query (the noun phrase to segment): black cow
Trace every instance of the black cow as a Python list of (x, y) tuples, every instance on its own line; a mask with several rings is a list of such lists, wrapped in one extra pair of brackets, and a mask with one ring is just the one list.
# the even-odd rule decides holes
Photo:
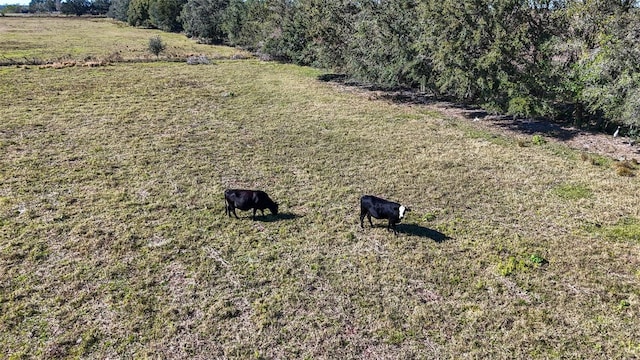
[(365, 195), (360, 198), (361, 211), (360, 218), (361, 228), (364, 229), (363, 222), (365, 215), (367, 217), (372, 227), (373, 227), (371, 217), (378, 219), (388, 219), (388, 223), (387, 230), (393, 230), (397, 236), (396, 224), (400, 223), (401, 219), (404, 218), (406, 212), (412, 211), (410, 209), (398, 203), (392, 202), (375, 196)]
[(264, 216), (264, 209), (268, 208), (274, 216), (278, 214), (278, 204), (271, 200), (265, 191), (254, 190), (228, 189), (224, 191), (225, 203), (225, 213), (230, 217), (232, 213), (237, 219), (238, 217), (235, 211), (236, 208), (244, 211), (253, 209), (253, 214), (252, 219), (255, 220), (256, 211), (259, 209)]

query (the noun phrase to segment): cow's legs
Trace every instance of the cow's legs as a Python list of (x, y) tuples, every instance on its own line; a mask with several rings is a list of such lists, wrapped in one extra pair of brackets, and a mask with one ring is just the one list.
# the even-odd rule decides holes
[(397, 236), (398, 234), (396, 228), (396, 223), (391, 220), (389, 220), (389, 224), (387, 228), (388, 232), (389, 230), (393, 230), (394, 234)]

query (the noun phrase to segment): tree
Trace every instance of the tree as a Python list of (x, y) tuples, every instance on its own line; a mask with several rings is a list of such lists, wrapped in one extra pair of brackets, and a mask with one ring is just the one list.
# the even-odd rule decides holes
[(306, 0), (302, 9), (305, 13), (309, 23), (308, 28), (309, 33), (308, 36), (311, 40), (311, 51), (313, 51), (317, 66), (329, 68), (339, 71), (345, 71), (351, 42), (356, 31), (355, 24), (358, 15), (362, 9), (360, 3), (346, 0)]
[(233, 46), (242, 46), (253, 45), (253, 41), (246, 38), (243, 33), (244, 28), (247, 26), (249, 17), (249, 7), (256, 1), (231, 0), (224, 12), (221, 26), (222, 30), (226, 35), (228, 43)]
[(572, 48), (564, 48), (565, 57), (569, 59), (565, 65), (566, 75), (563, 79), (563, 94), (567, 101), (574, 103), (576, 110), (574, 114), (578, 123), (592, 120), (595, 126), (601, 128), (613, 128), (618, 124), (637, 129), (640, 124), (640, 65), (637, 60), (640, 56), (640, 14), (634, 1), (604, 0), (602, 1), (572, 1), (567, 4), (566, 16), (567, 30), (562, 37), (562, 43), (573, 44)]
[(507, 112), (520, 115), (549, 114), (553, 97), (549, 92), (553, 81), (549, 81), (555, 74), (551, 66), (552, 54), (548, 47), (555, 30), (552, 13), (535, 1), (515, 0), (492, 0), (485, 2), (470, 0), (441, 0), (422, 3), (418, 54), (429, 59), (434, 72), (432, 78), (437, 91), (465, 102), (478, 103), (488, 110), (496, 112)]
[(278, 37), (281, 32), (281, 21), (282, 15), (277, 13), (279, 7), (274, 7), (272, 1), (266, 0), (231, 0), (223, 13), (223, 18), (222, 29), (226, 37), (229, 44), (243, 47), (255, 51), (264, 53), (264, 45), (271, 37)]
[(87, 0), (68, 0), (61, 3), (60, 7), (60, 11), (64, 14), (70, 15), (71, 14), (75, 14), (76, 16), (80, 16), (85, 14), (89, 12), (91, 7), (91, 3)]
[(28, 8), (20, 5), (0, 5), (0, 16), (5, 16), (5, 14), (10, 13), (26, 13), (28, 12)]
[(56, 2), (53, 0), (31, 0), (30, 4), (29, 5), (29, 12), (33, 13), (42, 12), (52, 12), (57, 10)]
[(308, 35), (309, 19), (298, 4), (285, 0), (273, 0), (266, 2), (268, 9), (267, 16), (265, 23), (269, 32), (260, 50), (264, 54), (269, 55), (271, 58), (286, 62), (292, 62), (303, 65), (310, 65), (313, 61), (309, 56), (308, 50), (310, 39)]
[(186, 0), (155, 0), (151, 2), (149, 10), (150, 21), (155, 27), (168, 32), (178, 32), (183, 29), (179, 17)]
[(355, 33), (351, 38), (346, 64), (348, 72), (365, 81), (384, 86), (415, 86), (421, 84), (423, 76), (429, 76), (423, 72), (428, 71), (428, 67), (420, 67), (415, 48), (418, 20), (416, 4), (413, 0), (367, 2), (355, 19)]
[(93, 0), (93, 1), (90, 6), (90, 12), (95, 15), (103, 15), (107, 14), (110, 8), (111, 4), (111, 0)]
[(108, 16), (115, 19), (120, 21), (127, 22), (128, 20), (128, 11), (130, 0), (112, 0), (107, 15)]
[(131, 0), (128, 7), (127, 14), (127, 21), (129, 25), (143, 27), (150, 27), (152, 26), (150, 18), (149, 11), (151, 0)]
[(188, 37), (198, 38), (209, 43), (220, 44), (224, 42), (226, 38), (222, 25), (226, 8), (229, 4), (229, 0), (188, 0), (184, 6), (180, 14), (180, 21)]

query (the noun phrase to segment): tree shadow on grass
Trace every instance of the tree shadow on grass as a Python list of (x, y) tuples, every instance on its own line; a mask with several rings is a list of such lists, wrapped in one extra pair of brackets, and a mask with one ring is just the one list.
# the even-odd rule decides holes
[(553, 121), (543, 118), (521, 118), (503, 115), (491, 115), (486, 111), (476, 106), (457, 102), (452, 98), (441, 95), (437, 96), (432, 93), (423, 93), (415, 89), (399, 87), (391, 88), (384, 88), (355, 81), (349, 76), (345, 74), (325, 74), (318, 77), (319, 81), (331, 82), (355, 88), (372, 91), (377, 91), (376, 97), (398, 104), (425, 105), (437, 105), (442, 110), (452, 109), (466, 119), (476, 121), (482, 120), (486, 123), (489, 122), (499, 127), (524, 134), (531, 135), (540, 133), (562, 141), (570, 140), (583, 133), (596, 133), (595, 129), (577, 129), (569, 124)]
[(452, 238), (443, 233), (436, 230), (414, 224), (398, 224), (397, 227), (398, 232), (414, 236), (429, 238), (433, 240), (437, 243), (441, 243)]

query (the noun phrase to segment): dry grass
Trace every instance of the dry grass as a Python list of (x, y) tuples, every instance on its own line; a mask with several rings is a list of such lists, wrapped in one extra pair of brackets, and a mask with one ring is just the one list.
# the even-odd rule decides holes
[[(640, 356), (640, 241), (637, 177), (617, 177), (608, 167), (581, 160), (580, 153), (550, 143), (521, 147), (516, 139), (490, 134), (466, 123), (437, 116), (419, 106), (401, 106), (348, 93), (316, 80), (319, 70), (246, 60), (197, 66), (162, 62), (54, 69), (0, 68), (0, 151), (0, 347), (9, 358), (120, 358), (124, 357), (225, 358), (630, 358)], [(281, 206), (282, 216), (251, 221), (248, 212), (239, 220), (224, 217), (222, 190), (231, 186), (265, 189)], [(395, 237), (381, 227), (359, 229), (357, 200), (365, 192), (404, 202), (413, 209)]]
[(619, 176), (629, 176), (627, 177), (635, 176), (635, 171), (637, 168), (637, 163), (634, 158), (634, 161), (625, 160), (616, 162), (615, 166), (616, 172)]

